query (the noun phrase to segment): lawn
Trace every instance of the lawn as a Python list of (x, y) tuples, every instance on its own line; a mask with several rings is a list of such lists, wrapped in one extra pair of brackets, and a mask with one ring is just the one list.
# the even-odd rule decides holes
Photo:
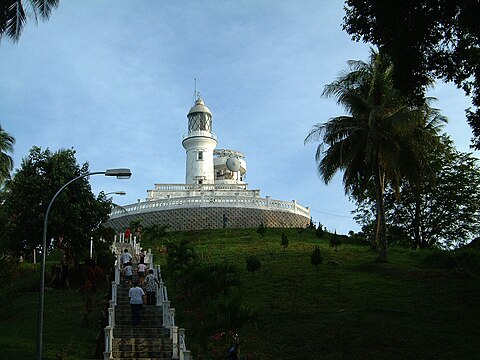
[[(365, 246), (341, 244), (336, 252), (329, 245), (328, 239), (317, 239), (311, 231), (285, 230), (290, 241), (285, 252), (280, 244), (282, 229), (269, 229), (262, 239), (254, 229), (242, 230), (221, 230), (174, 233), (171, 240), (191, 239), (202, 262), (227, 262), (236, 266), (242, 284), (240, 288), (247, 302), (256, 307), (259, 317), (256, 324), (248, 324), (240, 330), (243, 356), (249, 354), (252, 359), (451, 359), (480, 359), (480, 329), (477, 324), (480, 319), (480, 285), (478, 269), (436, 269), (422, 264), (426, 253), (399, 248), (389, 248), (389, 263), (375, 263), (376, 254)], [(177, 310), (177, 324), (187, 329), (187, 344), (197, 360), (212, 358), (205, 346), (205, 336), (212, 335), (212, 329), (202, 329), (180, 300), (172, 300)], [(246, 270), (245, 257), (253, 254), (261, 260), (261, 268), (254, 277)], [(310, 262), (310, 255), (315, 245), (319, 245), (324, 258), (318, 272)], [(171, 284), (169, 290), (171, 298), (175, 298), (175, 286)]]
[[(52, 289), (47, 287), (45, 294), (44, 311), (43, 358), (47, 360), (61, 360), (92, 359), (95, 351), (95, 339), (99, 332), (99, 312), (103, 298), (106, 293), (105, 286), (93, 293), (94, 309), (88, 317), (84, 318), (86, 312), (85, 299), (79, 289)], [(19, 279), (19, 283), (6, 304), (2, 308), (2, 315), (0, 319), (0, 346), (1, 350), (0, 359), (30, 360), (35, 358), (36, 351), (38, 304), (39, 306), (39, 293), (37, 289), (39, 282), (38, 270), (33, 268), (30, 263), (29, 269), (22, 268), (22, 275)]]
[[(337, 252), (330, 247), (328, 238), (317, 239), (309, 230), (284, 229), (290, 242), (285, 252), (280, 244), (282, 229), (269, 229), (262, 239), (254, 229), (222, 229), (169, 233), (169, 241), (191, 240), (199, 260), (204, 264), (227, 263), (236, 266), (239, 289), (246, 303), (255, 307), (258, 317), (256, 322), (247, 323), (239, 332), (242, 341), (241, 354), (254, 360), (339, 359), (480, 359), (480, 304), (479, 250), (473, 250), (460, 262), (456, 260), (452, 263), (450, 254), (443, 254), (436, 266), (426, 266), (425, 258), (436, 253), (389, 247), (389, 263), (375, 263), (376, 254), (366, 246), (347, 244), (345, 237)], [(91, 314), (88, 326), (82, 322), (86, 302), (78, 290), (51, 289), (45, 292), (44, 359), (89, 359), (93, 357), (95, 341), (99, 328), (97, 320), (98, 308)], [(35, 349), (38, 300), (38, 271), (31, 269), (21, 276), (9, 303), (4, 305), (0, 324), (1, 359), (34, 359)], [(222, 329), (204, 325), (186, 304), (169, 279), (165, 264), (167, 256), (160, 251), (163, 240), (153, 243), (141, 243), (144, 247), (153, 249), (157, 260), (162, 264), (172, 306), (176, 308), (176, 325), (186, 328), (186, 343), (196, 360), (215, 359), (207, 345), (212, 343), (210, 336)], [(262, 263), (254, 278), (246, 269), (245, 257), (256, 256)], [(323, 260), (318, 272), (311, 264), (310, 256), (315, 245), (319, 245)], [(99, 289), (95, 294), (96, 305), (101, 306), (104, 292)], [(215, 318), (216, 304), (211, 301), (209, 317)], [(217, 345), (226, 350), (228, 346), (222, 339)]]

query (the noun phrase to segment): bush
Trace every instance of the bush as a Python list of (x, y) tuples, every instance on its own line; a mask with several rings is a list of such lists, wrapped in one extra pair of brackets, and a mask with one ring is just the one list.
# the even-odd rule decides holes
[(246, 258), (246, 266), (248, 271), (252, 273), (252, 277), (254, 278), (254, 273), (260, 269), (261, 267), (261, 263), (259, 259), (257, 257), (253, 256), (250, 256)]
[(315, 236), (318, 238), (322, 238), (325, 234), (325, 232), (323, 228), (322, 224), (319, 223), (317, 230), (316, 228)]
[(323, 259), (322, 254), (321, 256), (320, 250), (318, 245), (316, 245), (311, 255), (311, 264), (316, 267), (317, 273), (319, 268), (318, 266), (322, 263)]
[(480, 271), (480, 255), (479, 250), (463, 248), (455, 251), (437, 250), (430, 251), (424, 258), (422, 262), (427, 267), (449, 270), (455, 269), (459, 267), (462, 267), (471, 271), (476, 272)]
[(424, 258), (422, 262), (425, 266), (432, 268), (444, 269), (449, 270), (455, 268), (457, 264), (454, 253), (450, 251), (437, 250), (433, 250), (428, 252), (428, 253)]

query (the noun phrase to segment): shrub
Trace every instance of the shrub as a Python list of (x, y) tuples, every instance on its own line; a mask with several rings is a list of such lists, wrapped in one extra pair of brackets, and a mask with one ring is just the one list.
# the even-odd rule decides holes
[(259, 259), (257, 257), (253, 256), (250, 256), (246, 258), (246, 266), (248, 271), (252, 273), (252, 277), (254, 278), (254, 273), (260, 269), (261, 267), (261, 263)]
[(425, 266), (432, 268), (446, 269), (449, 270), (455, 268), (457, 264), (454, 253), (450, 251), (438, 250), (433, 250), (428, 252), (428, 253), (424, 258), (422, 262)]
[(263, 237), (266, 232), (266, 228), (263, 223), (263, 221), (258, 228), (257, 231), (257, 233), (261, 235), (262, 239)]
[(323, 227), (319, 222), (318, 228), (316, 229), (315, 236), (318, 238), (322, 238), (325, 234), (325, 230), (324, 232)]
[(285, 232), (282, 232), (281, 238), (280, 245), (283, 246), (284, 252), (286, 249), (287, 246), (288, 248), (289, 242), (287, 235), (286, 236)]
[(321, 264), (323, 260), (323, 258), (320, 252), (319, 246), (317, 245), (316, 245), (311, 255), (311, 264), (316, 267), (317, 273), (319, 264)]

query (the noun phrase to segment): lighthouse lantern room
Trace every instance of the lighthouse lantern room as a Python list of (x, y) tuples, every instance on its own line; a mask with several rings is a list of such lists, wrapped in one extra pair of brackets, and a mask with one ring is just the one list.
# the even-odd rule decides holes
[(214, 171), (213, 152), (217, 144), (217, 139), (215, 135), (212, 131), (212, 114), (198, 93), (196, 95), (197, 98), (194, 105), (190, 110), (187, 116), (188, 120), (188, 132), (184, 137), (182, 144), (186, 151), (186, 184), (214, 184)]

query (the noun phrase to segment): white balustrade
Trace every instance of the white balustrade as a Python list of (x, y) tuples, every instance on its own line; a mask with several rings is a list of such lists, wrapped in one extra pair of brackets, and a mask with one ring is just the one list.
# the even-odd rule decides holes
[(105, 336), (105, 345), (104, 360), (108, 360), (113, 359), (112, 355), (113, 339), (113, 328), (114, 327), (108, 326), (104, 328)]
[(178, 331), (178, 327), (176, 326), (172, 326), (171, 329), (171, 337), (173, 345), (172, 354), (172, 359), (179, 359), (179, 346), (178, 339), (179, 341)]
[(114, 280), (112, 283), (111, 281), (112, 291), (112, 301), (113, 299), (115, 306), (117, 303), (117, 284)]
[[(143, 202), (125, 206), (126, 211), (130, 214), (135, 214), (149, 212), (156, 209), (200, 207), (218, 206), (229, 207), (258, 208), (260, 209), (265, 208), (290, 212), (310, 218), (310, 209), (299, 205), (296, 201), (290, 202), (275, 200), (267, 196), (267, 198), (238, 196), (233, 195), (223, 196), (214, 196), (202, 194), (201, 196), (182, 197), (156, 200)], [(125, 216), (125, 210), (113, 208), (109, 218), (113, 219)]]

